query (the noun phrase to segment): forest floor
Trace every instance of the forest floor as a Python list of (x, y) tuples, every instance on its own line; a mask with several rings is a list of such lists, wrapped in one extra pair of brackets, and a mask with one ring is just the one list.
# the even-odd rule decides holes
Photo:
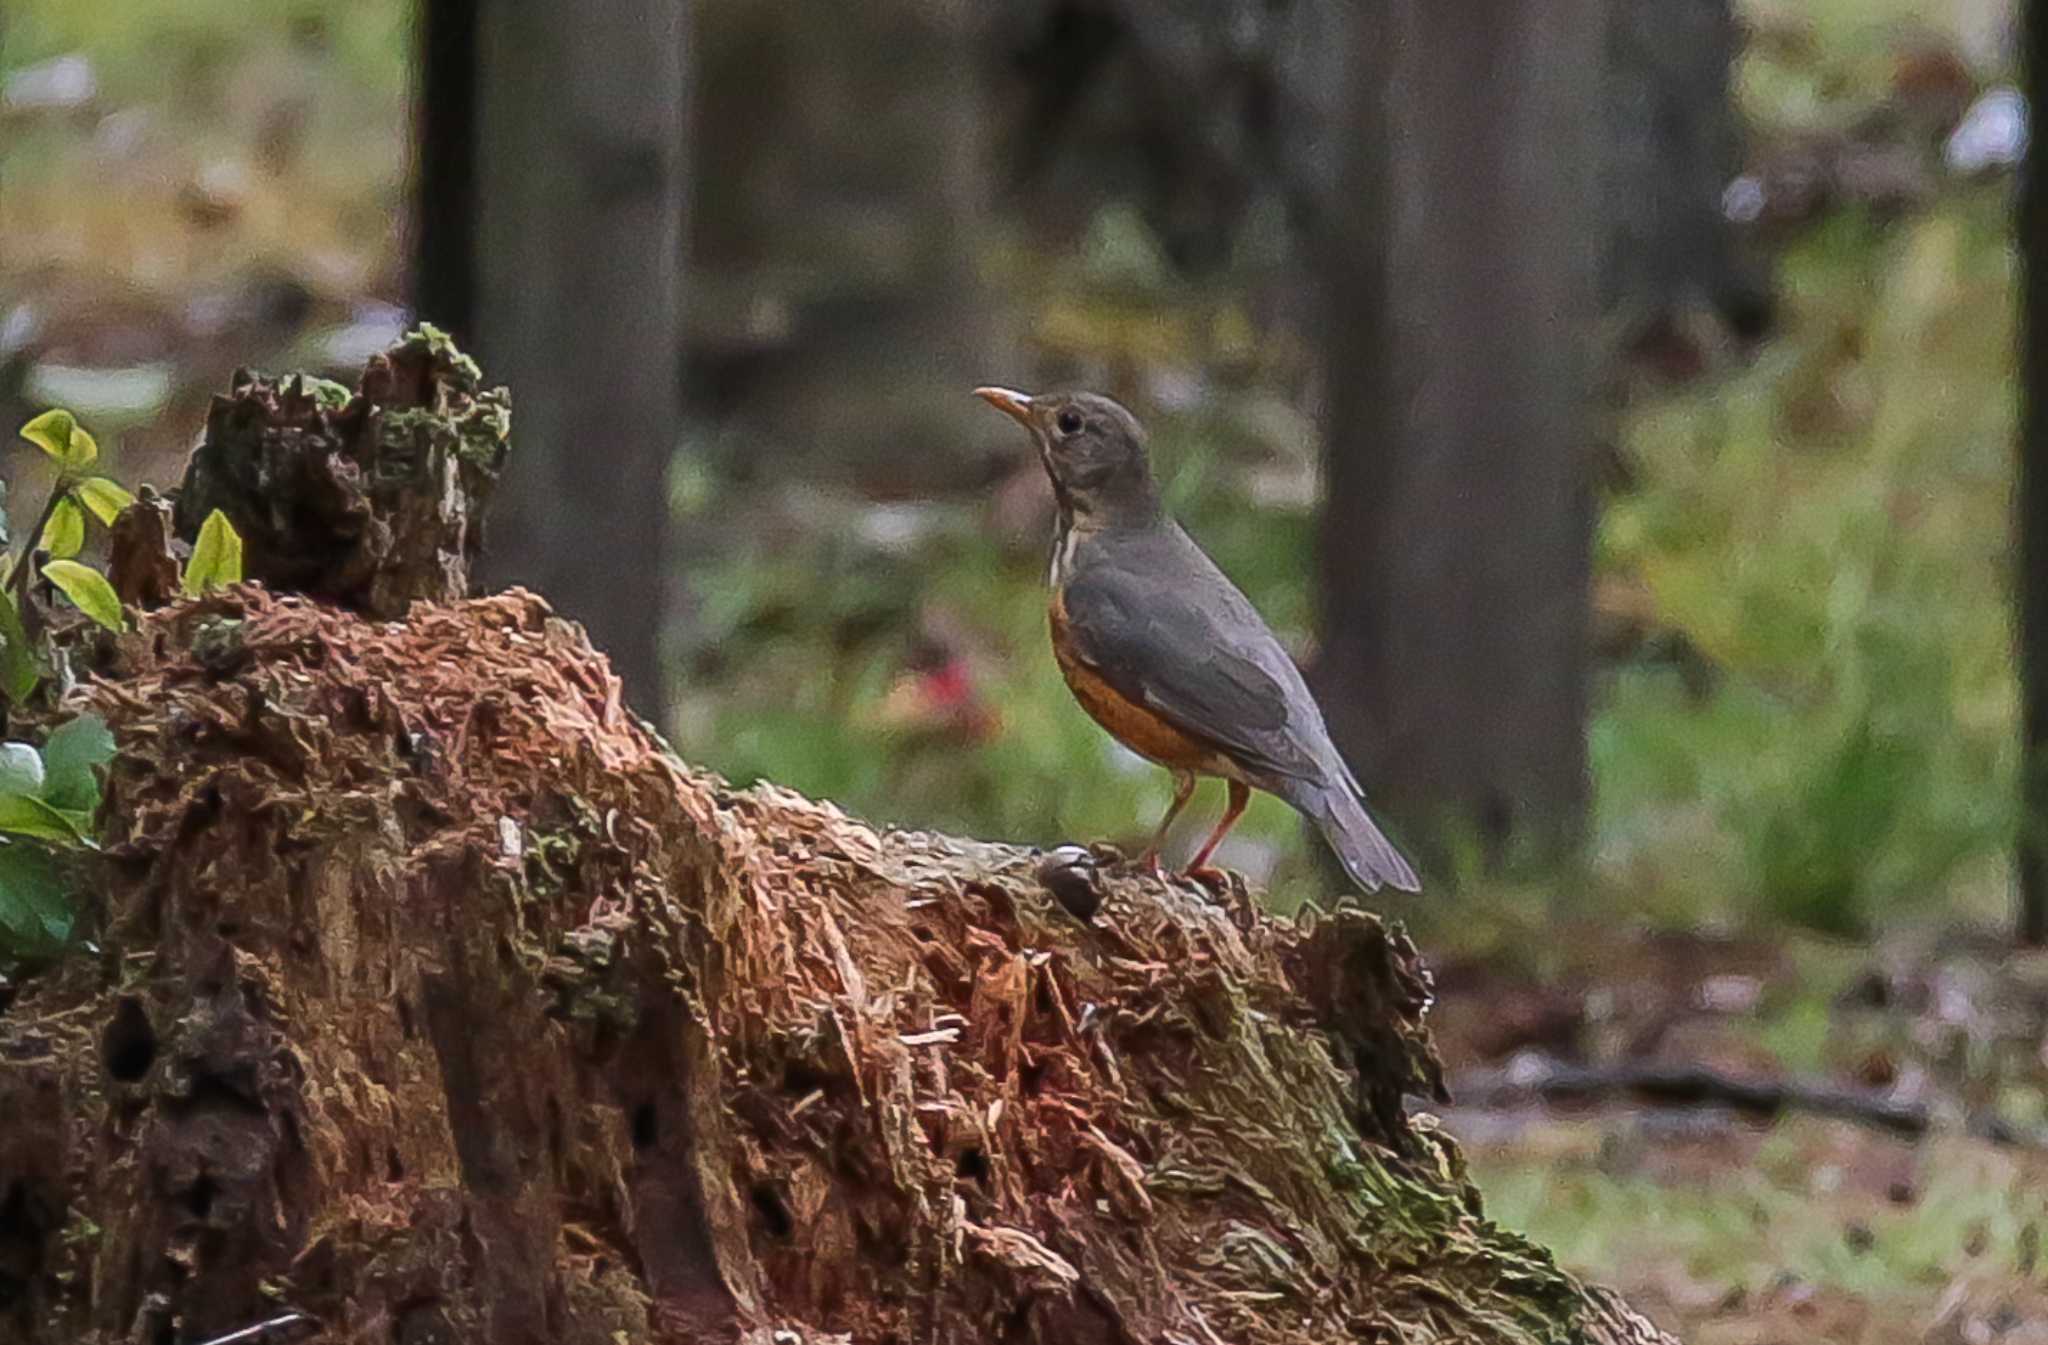
[[(1449, 1110), (1491, 1210), (1695, 1342), (2048, 1342), (2048, 1154), (2025, 1138), (2048, 1128), (2048, 962), (2004, 951), (2017, 716), (2008, 612), (2013, 267), (2006, 179), (1945, 174), (1936, 146), (1885, 141), (1901, 102), (1949, 57), (1975, 93), (2002, 78), (1980, 47), (2001, 6), (1757, 2), (1738, 82), (1761, 181), (1812, 159), (1901, 151), (1885, 192), (1835, 191), (1756, 235), (1776, 274), (1777, 322), (1760, 345), (1740, 349), (1707, 322), (1638, 364), (1617, 392), (1598, 541), (1592, 864), (1576, 881), (1433, 874), (1429, 902), (1398, 908), (1439, 970), (1438, 1029), (1455, 1084), (1488, 1103)], [(78, 408), (126, 480), (169, 481), (211, 395), (237, 364), (349, 367), (402, 323), (406, 4), (371, 0), (249, 15), (225, 0), (157, 0), (117, 7), (33, 0), (9, 9), (6, 191), (0, 199), (0, 411), (17, 423), (48, 400)], [(737, 495), (722, 480), (715, 425), (672, 482), (681, 530), (704, 540), (688, 575), (697, 621), (676, 668), (674, 741), (687, 756), (742, 781), (764, 776), (884, 820), (1028, 842), (1140, 838), (1166, 802), (1166, 783), (1076, 713), (1043, 647), (1044, 486), (1031, 460), (985, 496), (882, 502), (787, 479)], [(1111, 210), (1072, 255), (995, 258), (1012, 289), (1038, 297), (1025, 336), (1038, 368), (1112, 387), (1146, 408), (1171, 503), (1305, 658), (1313, 658), (1310, 588), (1317, 482), (1314, 377), (1305, 343), (1266, 322), (1229, 278), (1201, 286), (1169, 279), (1141, 225)], [(1744, 1078), (1818, 1080), (1930, 1109), (1935, 1134), (1910, 1140), (1855, 1122), (1797, 1113), (1766, 1122), (1716, 1106), (1647, 1107), (1625, 1096), (1567, 1107), (1516, 1094), (1549, 1061), (1605, 1068), (1689, 1064)], [(1291, 813), (1261, 800), (1225, 855), (1291, 908), (1319, 889)], [(40, 111), (20, 105), (26, 71), (63, 90), (67, 57), (84, 60), (90, 96)], [(5, 461), (12, 505), (41, 497), (25, 455)]]
[[(1810, 937), (1718, 938), (1685, 933), (1614, 934), (1580, 926), (1560, 929), (1529, 966), (1514, 972), (1498, 957), (1439, 959), (1436, 1026), (1454, 1090), (1485, 1105), (1447, 1109), (1447, 1128), (1462, 1139), (1491, 1216), (1531, 1234), (1570, 1264), (1617, 1286), (1641, 1309), (1694, 1345), (1822, 1340), (1857, 1345), (1923, 1342), (2048, 1341), (2048, 1268), (2038, 1264), (2048, 1220), (2048, 1147), (2044, 1147), (2042, 1042), (2048, 1039), (2048, 956), (2010, 957), (1995, 940), (1929, 932), (1856, 945)], [(1624, 1095), (1547, 1106), (1514, 1086), (1556, 1060), (1625, 1072), (1662, 1066), (1708, 1070), (1734, 1081), (1807, 1081), (1925, 1110), (1932, 1133), (1908, 1138), (1871, 1123), (1799, 1111), (1766, 1118), (1722, 1103), (1653, 1107)]]

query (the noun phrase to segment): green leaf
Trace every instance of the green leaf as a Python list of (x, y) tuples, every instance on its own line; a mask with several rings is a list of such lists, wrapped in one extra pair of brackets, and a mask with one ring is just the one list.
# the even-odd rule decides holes
[(69, 559), (77, 555), (83, 545), (85, 534), (84, 514), (77, 501), (67, 495), (57, 503), (42, 534), (39, 545), (55, 559)]
[(35, 445), (60, 464), (65, 463), (76, 428), (75, 419), (68, 410), (52, 409), (35, 417), (21, 427), (19, 433), (22, 438)]
[(104, 719), (96, 713), (83, 713), (61, 725), (51, 733), (41, 752), (45, 781), (39, 796), (55, 807), (91, 816), (98, 810), (101, 794), (95, 768), (110, 762), (115, 754), (115, 740)]
[(135, 497), (119, 484), (106, 477), (90, 477), (78, 483), (74, 490), (75, 497), (84, 503), (102, 523), (111, 526), (120, 512), (135, 501)]
[(19, 794), (40, 795), (44, 792), (46, 781), (46, 770), (43, 758), (32, 745), (22, 742), (0, 743), (0, 794)]
[(106, 578), (91, 567), (69, 560), (54, 560), (44, 566), (43, 574), (85, 614), (106, 628), (119, 633), (127, 628), (119, 598)]
[(27, 636), (11, 594), (0, 587), (0, 688), (10, 703), (21, 705), (32, 694), (41, 677), (41, 670), (36, 651)]
[(71, 939), (77, 914), (55, 856), (46, 847), (16, 842), (0, 845), (0, 953), (23, 957), (48, 957), (59, 953)]
[(60, 809), (32, 795), (0, 795), (0, 832), (70, 845), (91, 842), (90, 817), (69, 809)]
[(73, 432), (69, 452), (66, 463), (67, 468), (76, 471), (89, 466), (96, 461), (98, 454), (97, 444), (93, 436), (81, 427), (76, 427)]
[(243, 575), (242, 539), (227, 518), (218, 508), (208, 515), (201, 527), (183, 579), (183, 591), (187, 597), (197, 598), (211, 588), (240, 581)]
[(20, 431), (21, 436), (41, 449), (63, 467), (75, 470), (91, 464), (97, 457), (97, 445), (92, 436), (77, 424), (71, 412), (60, 408), (47, 411), (28, 422)]

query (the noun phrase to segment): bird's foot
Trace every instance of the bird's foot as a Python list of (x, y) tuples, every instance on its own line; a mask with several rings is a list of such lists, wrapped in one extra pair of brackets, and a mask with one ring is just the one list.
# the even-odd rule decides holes
[(1147, 849), (1136, 861), (1137, 870), (1153, 877), (1163, 879), (1167, 876), (1161, 862), (1160, 854), (1157, 849)]
[(1206, 888), (1219, 897), (1228, 895), (1232, 886), (1231, 876), (1224, 870), (1211, 866), (1204, 865), (1190, 867), (1180, 876), (1192, 880)]

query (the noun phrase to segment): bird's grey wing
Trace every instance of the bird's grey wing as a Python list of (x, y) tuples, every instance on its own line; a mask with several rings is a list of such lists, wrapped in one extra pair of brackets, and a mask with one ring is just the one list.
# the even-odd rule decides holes
[(1089, 567), (1069, 580), (1063, 597), (1076, 654), (1120, 694), (1150, 708), (1185, 733), (1215, 745), (1255, 775), (1320, 782), (1326, 778), (1327, 736), (1319, 715), (1290, 659), (1245, 599), (1204, 557), (1193, 582), (1171, 585), (1141, 577), (1131, 564), (1114, 561)]

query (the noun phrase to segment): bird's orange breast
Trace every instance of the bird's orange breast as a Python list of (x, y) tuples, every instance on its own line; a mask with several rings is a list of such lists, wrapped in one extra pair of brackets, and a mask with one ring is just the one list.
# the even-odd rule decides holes
[(1236, 770), (1210, 745), (1180, 729), (1145, 706), (1122, 695), (1077, 657), (1061, 588), (1055, 586), (1049, 606), (1049, 625), (1055, 658), (1072, 693), (1087, 713), (1117, 740), (1136, 753), (1170, 769), (1196, 771), (1204, 774), (1234, 776)]

